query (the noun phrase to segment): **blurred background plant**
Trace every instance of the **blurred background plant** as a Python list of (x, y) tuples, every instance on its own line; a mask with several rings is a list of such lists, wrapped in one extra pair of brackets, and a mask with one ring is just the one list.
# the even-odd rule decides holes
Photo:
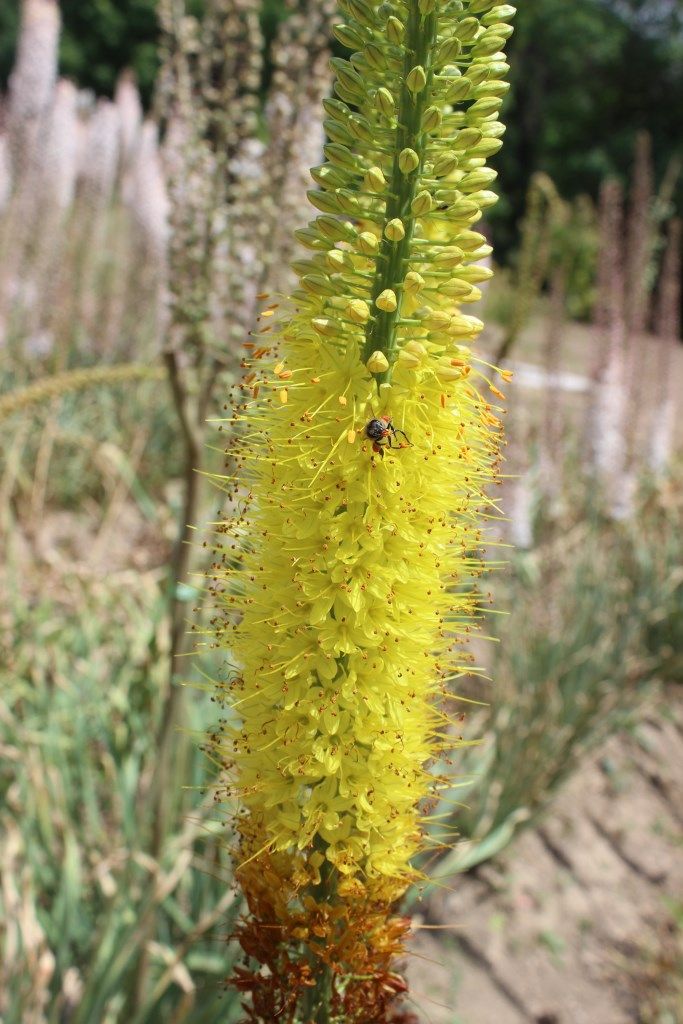
[[(7, 1022), (208, 1021), (237, 1019), (237, 1006), (221, 987), (236, 954), (227, 940), (236, 912), (222, 833), (205, 792), (212, 771), (198, 745), (217, 714), (202, 687), (203, 662), (189, 666), (186, 623), (204, 598), (191, 573), (203, 566), (202, 536), (186, 527), (215, 518), (216, 495), (204, 492), (197, 469), (214, 469), (212, 417), (221, 405), (264, 292), (285, 290), (309, 167), (318, 162), (331, 7), (311, 0), (261, 6), (256, 0), (162, 1), (158, 32), (151, 3), (102, 5), (102, 22), (89, 26), (86, 5), (63, 2), (62, 67), (80, 83), (58, 78), (60, 10), (55, 0), (24, 0), (18, 46), (0, 58), (14, 68), (0, 118), (0, 480), (1, 587), (0, 1017)], [(661, 5), (658, 23), (645, 22), (648, 3), (613, 5), (584, 0), (553, 20), (554, 0), (523, 6), (516, 44), (534, 81), (534, 119), (524, 105), (530, 82), (518, 80), (510, 109), (511, 136), (500, 177), (509, 189), (507, 213), (490, 225), (507, 257), (485, 295), (486, 349), (512, 369), (507, 476), (500, 502), (510, 521), (491, 521), (507, 566), (487, 579), (497, 609), (481, 625), (502, 642), (472, 644), (485, 676), (459, 681), (465, 697), (490, 703), (469, 715), (468, 734), (484, 740), (456, 764), (447, 812), (467, 842), (440, 852), (439, 874), (464, 870), (502, 851), (521, 826), (536, 822), (560, 786), (605, 735), (632, 721), (653, 690), (682, 682), (683, 627), (680, 291), (680, 175), (669, 124), (681, 84), (675, 62), (677, 8)], [(641, 114), (614, 111), (638, 90), (652, 135), (634, 136)], [(579, 59), (565, 17), (580, 18), (594, 45)], [(650, 77), (614, 70), (627, 51)], [(144, 82), (144, 105), (134, 78), (121, 68), (133, 61)], [(0, 27), (18, 18), (9, 6), (0, 12)], [(659, 76), (664, 75), (671, 103), (661, 104)], [(107, 50), (101, 25), (114, 24)], [(591, 103), (599, 82), (607, 101)], [(581, 78), (584, 55), (594, 70)], [(83, 86), (111, 94), (98, 99)]]

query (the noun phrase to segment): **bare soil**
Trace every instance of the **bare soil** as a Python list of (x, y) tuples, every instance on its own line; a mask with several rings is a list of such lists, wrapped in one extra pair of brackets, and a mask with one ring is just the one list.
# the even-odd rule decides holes
[(431, 898), (417, 919), (409, 971), (414, 1001), (427, 1024), (683, 1024), (683, 705), (679, 694), (671, 689), (667, 703), (647, 710), (631, 733), (613, 738), (579, 771), (559, 795), (539, 827), (521, 834), (500, 859), (481, 866), (476, 872), (453, 880), (454, 893)]

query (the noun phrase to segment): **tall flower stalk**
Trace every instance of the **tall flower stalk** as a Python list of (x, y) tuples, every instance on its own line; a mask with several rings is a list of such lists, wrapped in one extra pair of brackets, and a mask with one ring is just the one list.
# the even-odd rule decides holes
[(228, 651), (228, 680), (218, 688), (227, 713), (209, 744), (220, 766), (222, 796), (237, 803), (235, 869), (249, 908), (237, 932), (247, 958), (234, 981), (247, 994), (247, 1020), (307, 1024), (405, 1022), (415, 1018), (399, 1004), (406, 985), (394, 968), (409, 925), (394, 909), (409, 886), (421, 877), (410, 861), (425, 845), (425, 803), (441, 788), (439, 771), (458, 742), (453, 685), (469, 663), (467, 643), (478, 613), (472, 578), (481, 574), (482, 520), (490, 503), (484, 491), (496, 478), (500, 424), (495, 412), (503, 396), (470, 350), (483, 323), (465, 311), (491, 272), (476, 263), (491, 250), (474, 226), (497, 197), (488, 189), (497, 175), (485, 163), (500, 147), (503, 129), (498, 120), (508, 68), (502, 52), (515, 8), (489, 0), (405, 0), (377, 7), (363, 0), (339, 0), (345, 21), (334, 30), (353, 56), (333, 61), (336, 97), (325, 101), (326, 162), (311, 171), (318, 188), (308, 196), (320, 214), (296, 236), (310, 256), (295, 262), (300, 284), (279, 313), (274, 302), (264, 310), (258, 332), (247, 345), (246, 372), (230, 421), (229, 470), (224, 482), (234, 512), (221, 523), (212, 578), (218, 609), (213, 625), (215, 645)]

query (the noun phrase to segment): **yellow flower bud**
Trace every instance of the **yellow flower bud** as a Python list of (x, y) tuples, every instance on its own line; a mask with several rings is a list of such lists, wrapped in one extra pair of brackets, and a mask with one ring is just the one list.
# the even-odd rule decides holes
[(452, 144), (456, 150), (465, 150), (478, 144), (484, 136), (480, 129), (472, 127), (467, 127), (458, 132), (453, 141)]
[(423, 216), (430, 212), (432, 208), (432, 199), (430, 194), (427, 190), (423, 190), (414, 198), (411, 204), (411, 212), (417, 217)]
[(424, 278), (418, 273), (414, 271), (409, 271), (406, 275), (404, 281), (404, 290), (410, 294), (417, 294), (425, 284)]
[(384, 234), (390, 241), (397, 242), (401, 241), (405, 236), (405, 229), (401, 219), (395, 218), (388, 222), (384, 230)]
[(430, 329), (445, 329), (449, 327), (452, 319), (451, 314), (444, 310), (431, 309), (428, 307), (423, 307), (415, 313), (425, 326)]
[(398, 360), (401, 365), (409, 369), (414, 369), (420, 366), (420, 359), (415, 355), (403, 349), (399, 353)]
[(420, 161), (418, 154), (414, 150), (407, 148), (402, 150), (399, 156), (399, 168), (403, 174), (410, 174), (419, 167)]
[(471, 79), (464, 77), (456, 78), (453, 83), (449, 85), (443, 99), (448, 103), (453, 104), (461, 102), (468, 97), (471, 89)]
[(375, 254), (379, 245), (379, 240), (372, 232), (364, 231), (358, 237), (358, 248), (361, 253), (365, 255), (371, 256)]
[(353, 299), (346, 307), (346, 313), (348, 317), (356, 323), (363, 324), (367, 322), (370, 316), (370, 311), (367, 303), (359, 299)]
[(380, 293), (375, 301), (376, 306), (381, 310), (385, 312), (394, 312), (397, 308), (397, 298), (395, 292), (390, 289), (385, 289)]
[(386, 180), (380, 167), (372, 166), (366, 173), (364, 179), (365, 186), (369, 191), (380, 192), (386, 188)]
[(427, 80), (424, 68), (420, 65), (417, 65), (409, 72), (406, 78), (406, 85), (412, 94), (416, 94), (424, 90)]
[(324, 336), (336, 336), (339, 332), (339, 328), (337, 322), (331, 319), (322, 317), (316, 317), (311, 320), (311, 323), (316, 332)]
[(385, 355), (382, 351), (378, 350), (373, 352), (366, 364), (368, 370), (373, 374), (383, 373), (389, 368), (389, 364)]
[(457, 314), (452, 317), (448, 332), (450, 336), (460, 338), (469, 337), (473, 338), (480, 333), (484, 326), (483, 322), (478, 317)]
[(428, 351), (422, 343), (414, 339), (410, 339), (404, 346), (404, 349), (421, 359), (427, 357)]
[(453, 246), (445, 248), (434, 255), (434, 263), (440, 267), (448, 267), (455, 266), (460, 263), (464, 255), (462, 249)]

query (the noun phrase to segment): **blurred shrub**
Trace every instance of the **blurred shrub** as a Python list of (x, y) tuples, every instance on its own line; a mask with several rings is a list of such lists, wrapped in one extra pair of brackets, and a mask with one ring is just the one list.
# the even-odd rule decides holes
[[(644, 494), (633, 519), (617, 524), (602, 517), (589, 494), (572, 506), (571, 521), (556, 524), (552, 536), (528, 551), (513, 554), (509, 573), (495, 585), (497, 607), (508, 611), (492, 627), (499, 638), (489, 671), (494, 682), (489, 713), (474, 716), (470, 735), (481, 739), (458, 764), (458, 775), (443, 807), (451, 810), (453, 826), (466, 841), (447, 855), (438, 873), (465, 870), (501, 851), (519, 829), (535, 820), (588, 751), (620, 725), (657, 680), (682, 682), (683, 501), (673, 485)], [(469, 693), (481, 699), (480, 681)], [(453, 815), (452, 800), (458, 800), (458, 811)]]
[[(25, 595), (17, 580), (6, 581), (8, 601), (0, 610), (0, 744), (3, 754), (0, 772), (0, 1016), (6, 1024), (51, 1022), (153, 1024), (166, 1020), (196, 1024), (234, 1020), (234, 1000), (222, 991), (235, 954), (226, 941), (237, 909), (222, 840), (222, 824), (213, 820), (212, 801), (202, 796), (207, 766), (193, 739), (178, 742), (173, 775), (164, 781), (182, 797), (155, 861), (148, 852), (151, 823), (147, 802), (168, 644), (164, 600), (157, 573), (122, 572), (108, 581), (76, 574), (63, 576), (53, 591)], [(187, 730), (203, 731), (208, 723), (207, 700), (188, 704)]]

